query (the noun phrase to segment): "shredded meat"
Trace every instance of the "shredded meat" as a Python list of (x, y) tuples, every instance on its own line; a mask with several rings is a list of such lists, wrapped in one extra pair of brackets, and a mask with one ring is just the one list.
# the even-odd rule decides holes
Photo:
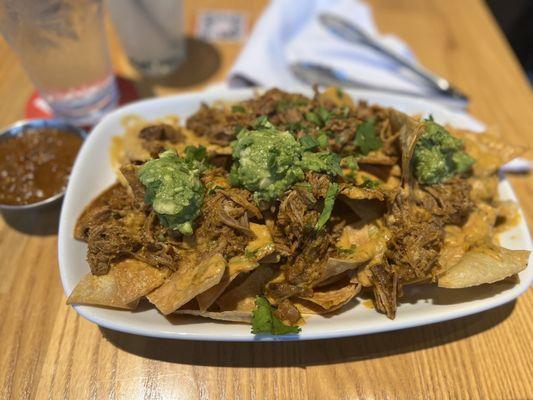
[(273, 283), (268, 283), (265, 289), (266, 294), (277, 302), (282, 301), (291, 297), (296, 296), (308, 296), (312, 295), (312, 291), (313, 290), (285, 282), (271, 282)]
[(398, 287), (398, 274), (392, 270), (392, 272), (384, 265), (377, 265), (370, 268), (372, 282), (373, 284), (374, 302), (377, 310), (387, 315), (387, 318), (394, 319), (397, 307)]
[(153, 125), (143, 128), (139, 133), (139, 137), (142, 141), (142, 146), (150, 153), (153, 158), (161, 152), (165, 150), (169, 143), (173, 144), (183, 142), (185, 137), (181, 131), (170, 125), (166, 124), (159, 124), (157, 125)]
[(329, 121), (325, 128), (334, 133), (335, 140), (332, 144), (332, 150), (338, 152), (345, 148), (345, 146), (350, 145), (354, 151), (356, 149), (351, 145), (355, 138), (356, 130), (354, 127), (360, 124), (360, 121), (355, 117), (350, 117), (343, 119), (336, 119)]
[(336, 152), (347, 155), (354, 154), (356, 150), (354, 142), (357, 128), (362, 122), (370, 118), (375, 118), (376, 130), (380, 137), (383, 145), (376, 154), (367, 156), (362, 158), (362, 162), (368, 164), (387, 165), (391, 165), (398, 155), (398, 148), (395, 142), (398, 136), (392, 131), (387, 110), (378, 106), (370, 105), (363, 101), (360, 101), (355, 108), (351, 110), (346, 118), (334, 118), (329, 120), (325, 125), (324, 130), (331, 132), (331, 137), (329, 141), (330, 148)]
[(142, 139), (149, 141), (168, 141), (172, 143), (176, 143), (184, 140), (184, 136), (179, 130), (172, 126), (167, 124), (159, 124), (157, 125), (152, 125), (144, 128), (140, 131), (139, 136)]
[(129, 227), (123, 223), (121, 219), (114, 219), (112, 218), (100, 224), (93, 224), (89, 230), (87, 242), (88, 244), (88, 250), (87, 259), (91, 268), (91, 272), (96, 275), (106, 274), (109, 270), (111, 263), (121, 257), (134, 252), (141, 247), (141, 241), (140, 230), (134, 229), (139, 227)]
[(399, 198), (393, 205), (387, 220), (388, 226), (392, 233), (392, 237), (389, 242), (387, 255), (391, 264), (399, 272), (402, 283), (414, 280), (425, 279), (436, 265), (440, 249), (444, 238), (443, 223), (441, 219), (436, 217), (427, 209), (405, 198)]
[(216, 251), (228, 257), (230, 257), (242, 254), (248, 242), (255, 237), (249, 226), (249, 218), (261, 218), (261, 213), (252, 202), (250, 192), (244, 189), (236, 188), (229, 188), (222, 190), (217, 190), (207, 194), (205, 198), (202, 211), (202, 215), (199, 219), (196, 235), (198, 242), (202, 249), (209, 253)]
[(330, 178), (326, 175), (310, 172), (305, 175), (309, 186), (296, 186), (285, 194), (280, 203), (275, 224), (278, 229), (273, 234), (273, 238), (280, 238), (280, 232), (282, 235), (281, 242), (289, 248), (291, 253), (297, 249), (305, 236), (312, 233), (323, 207), (323, 199), (325, 198), (330, 182)]
[(154, 211), (150, 210), (144, 221), (142, 232), (142, 239), (143, 247), (138, 251), (130, 255), (151, 265), (162, 267), (163, 266), (175, 270), (177, 266), (176, 262), (179, 257), (178, 249), (183, 246), (179, 240), (178, 233), (165, 227), (159, 223), (158, 217)]
[(229, 113), (222, 109), (207, 106), (206, 104), (202, 104), (201, 109), (187, 120), (186, 124), (187, 128), (193, 131), (200, 136), (206, 136), (213, 143), (223, 145), (229, 144), (234, 138), (239, 128), (250, 127), (254, 117), (246, 113)]
[(252, 216), (258, 219), (258, 220), (262, 219), (262, 215), (259, 209), (250, 199), (250, 192), (243, 190), (223, 190), (220, 192), (235, 203), (239, 205), (244, 209)]
[(384, 266), (377, 266), (371, 269), (377, 309), (391, 318), (394, 317), (398, 287), (402, 284), (429, 279), (439, 268), (439, 257), (444, 241), (444, 225), (458, 225), (464, 223), (472, 208), (470, 197), (471, 186), (464, 180), (455, 179), (442, 184), (415, 189), (412, 193), (407, 191), (400, 193), (393, 204), (387, 218), (387, 224), (392, 233), (392, 237), (388, 244), (388, 249), (386, 253), (388, 264)]
[(320, 281), (321, 275), (334, 241), (334, 237), (324, 230), (315, 235), (311, 234), (307, 235), (305, 240), (298, 252), (293, 252), (285, 264), (281, 267), (285, 278), (283, 282), (272, 282), (268, 284), (265, 289), (267, 294), (278, 303), (293, 296), (311, 296), (313, 287)]
[(132, 196), (132, 201), (135, 206), (140, 209), (147, 207), (144, 200), (145, 196), (145, 190), (144, 186), (140, 181), (138, 177), (138, 171), (139, 167), (133, 164), (129, 164), (120, 168), (120, 171), (128, 183), (130, 192)]
[(437, 185), (429, 186), (425, 188), (425, 192), (429, 193), (431, 196), (425, 196), (422, 201), (424, 206), (430, 210), (433, 214), (442, 218), (444, 224), (460, 225), (465, 221), (472, 209), (473, 205), (470, 193), (472, 188), (469, 182), (463, 179), (456, 178), (447, 182)]
[(295, 251), (299, 246), (305, 234), (310, 233), (314, 228), (319, 216), (319, 211), (315, 209), (316, 201), (315, 197), (306, 188), (296, 188), (288, 192), (281, 201), (278, 212), (276, 224), (280, 229), (286, 239), (285, 243), (289, 248), (291, 253)]
[(299, 321), (301, 317), (300, 313), (296, 307), (292, 303), (292, 302), (286, 299), (280, 302), (277, 306), (277, 310), (272, 314), (283, 321), (289, 322), (291, 325), (295, 324)]
[(331, 182), (331, 179), (327, 175), (321, 174), (314, 172), (307, 172), (306, 175), (306, 180), (311, 186), (312, 193), (314, 197), (319, 198), (325, 198), (328, 189)]
[(79, 240), (87, 241), (91, 224), (99, 224), (110, 218), (113, 213), (113, 210), (121, 209), (125, 204), (129, 204), (130, 200), (127, 191), (125, 187), (117, 183), (113, 185), (102, 193), (90, 203), (90, 205), (86, 207), (78, 219), (74, 231), (74, 237)]
[(205, 136), (214, 144), (226, 145), (230, 143), (241, 128), (251, 128), (255, 120), (260, 116), (267, 116), (272, 124), (284, 128), (299, 121), (305, 120), (304, 116), (309, 107), (309, 100), (302, 95), (286, 93), (277, 89), (271, 89), (261, 96), (239, 103), (239, 110), (227, 110), (217, 107), (211, 107), (203, 104), (199, 110), (187, 120), (186, 127), (201, 136)]
[(268, 117), (270, 122), (277, 126), (284, 129), (294, 124), (305, 120), (305, 113), (311, 108), (312, 102), (304, 96), (298, 94), (285, 92), (278, 89), (271, 89), (261, 96), (244, 102), (245, 109), (251, 111), (254, 115), (259, 116), (263, 115)]
[[(167, 267), (174, 269), (177, 264), (179, 243), (174, 233), (161, 225), (153, 211), (148, 211), (144, 206), (140, 208), (136, 206), (131, 195), (126, 187), (116, 184), (102, 194), (89, 205), (79, 218), (75, 230), (75, 238), (86, 241), (88, 245), (87, 259), (93, 274), (100, 275), (108, 273), (111, 264), (126, 256), (131, 256), (157, 267)], [(129, 177), (136, 176), (126, 173)], [(135, 192), (135, 188), (130, 190)]]
[(102, 222), (110, 218), (113, 211), (122, 208), (125, 204), (129, 204), (130, 200), (127, 191), (125, 187), (117, 183), (112, 186), (102, 193), (89, 204), (84, 210), (78, 219), (75, 227), (74, 234), (75, 238), (79, 240), (87, 241), (88, 236), (91, 225)]
[(458, 225), (464, 222), (472, 207), (470, 196), (471, 187), (466, 181), (454, 180), (442, 184), (415, 189), (412, 196), (399, 195), (390, 212), (387, 221), (393, 235), (389, 245), (388, 257), (391, 264), (396, 267), (401, 283), (430, 278), (432, 270), (438, 265), (438, 258), (444, 239), (444, 226), (452, 224)]
[(91, 214), (86, 226), (86, 240), (88, 244), (88, 250), (87, 259), (91, 268), (92, 273), (96, 275), (106, 274), (109, 270), (111, 263), (116, 260), (128, 254), (132, 254), (142, 248), (143, 239), (144, 213), (133, 209), (126, 203), (118, 207), (103, 206), (97, 209), (98, 211)]
[[(199, 110), (187, 120), (187, 127), (198, 135), (206, 137), (211, 143), (219, 145), (227, 145), (233, 140), (240, 129), (245, 128), (252, 128), (255, 120), (261, 116), (267, 117), (270, 122), (279, 129), (291, 131), (297, 138), (307, 134), (316, 137), (325, 131), (328, 135), (328, 145), (331, 150), (343, 155), (355, 154), (356, 148), (354, 141), (357, 129), (359, 125), (370, 118), (374, 118), (376, 130), (382, 140), (382, 146), (378, 151), (366, 156), (361, 161), (367, 164), (384, 165), (392, 165), (398, 160), (399, 150), (397, 141), (399, 133), (392, 130), (389, 113), (387, 109), (361, 101), (355, 106), (341, 106), (323, 97), (317, 92), (312, 100), (299, 94), (285, 92), (278, 89), (272, 89), (259, 96), (239, 103), (233, 107), (210, 106), (203, 104)], [(328, 115), (321, 127), (307, 117), (310, 112), (316, 114), (318, 110), (324, 110)]]
[(302, 247), (300, 253), (290, 259), (283, 268), (287, 281), (294, 284), (299, 285), (309, 286), (317, 281), (320, 277), (324, 264), (327, 260), (328, 251), (332, 242), (331, 237), (326, 231), (320, 231), (315, 237), (308, 239)]

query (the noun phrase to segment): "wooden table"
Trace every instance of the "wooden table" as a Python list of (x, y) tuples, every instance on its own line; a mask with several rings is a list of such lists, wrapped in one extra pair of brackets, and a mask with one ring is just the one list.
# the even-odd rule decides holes
[[(357, 398), (400, 399), (450, 398), (455, 399), (533, 399), (533, 375), (532, 324), (533, 290), (529, 291), (517, 301), (471, 317), (409, 330), (336, 340), (294, 343), (232, 344), (160, 340), (133, 336), (101, 329), (78, 316), (66, 303), (58, 275), (56, 256), (57, 237), (50, 232), (50, 222), (35, 218), (17, 223), (17, 230), (0, 220), (0, 389), (2, 399), (48, 398), (95, 399), (175, 398), (276, 399), (353, 399)], [(481, 0), (371, 0), (378, 24), (382, 32), (394, 32), (406, 41), (425, 65), (449, 78), (472, 97), (471, 113), (491, 126), (499, 128), (510, 142), (533, 144), (533, 100), (528, 83), (509, 47)], [(209, 64), (188, 62), (174, 82), (141, 82), (127, 64), (113, 35), (111, 42), (114, 65), (119, 72), (137, 81), (142, 93), (160, 95), (183, 90), (195, 90), (223, 78), (238, 52), (240, 43), (208, 45), (190, 40), (192, 61), (209, 60)], [(4, 125), (21, 117), (24, 103), (32, 88), (15, 57), (3, 41), (0, 45), (0, 123)], [(252, 0), (196, 1), (186, 2), (186, 27), (192, 33), (197, 11), (210, 8), (232, 8), (246, 12), (250, 22), (256, 19), (265, 2)], [(510, 178), (525, 210), (529, 223), (533, 224), (533, 181), (528, 175)]]

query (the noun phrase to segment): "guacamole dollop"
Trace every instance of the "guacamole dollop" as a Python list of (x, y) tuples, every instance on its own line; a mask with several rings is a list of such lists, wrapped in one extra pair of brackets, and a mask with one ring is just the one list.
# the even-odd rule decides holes
[(428, 185), (434, 185), (445, 181), (457, 174), (465, 172), (470, 169), (475, 160), (464, 151), (464, 144), (462, 140), (454, 137), (442, 126), (430, 120), (426, 121), (425, 131), (421, 136), (416, 144), (413, 156), (414, 175), (421, 184)]
[(140, 168), (138, 175), (141, 183), (146, 187), (145, 202), (151, 205), (153, 209), (158, 215), (160, 223), (185, 235), (193, 234), (193, 227), (192, 223), (200, 214), (200, 210), (203, 204), (205, 189), (200, 179), (202, 164), (190, 157), (186, 159), (180, 158), (173, 149), (160, 153), (159, 158), (148, 161)]
[(280, 197), (284, 191), (297, 182), (304, 180), (306, 171), (315, 171), (334, 175), (342, 173), (340, 166), (340, 158), (335, 154), (327, 152), (321, 152), (317, 153), (305, 152), (302, 146), (290, 132), (277, 130), (274, 126), (263, 118), (260, 123), (256, 124), (254, 130), (241, 130), (238, 134), (236, 140), (232, 142), (233, 151), (232, 155), (234, 160), (230, 174), (230, 182), (235, 186), (241, 186), (253, 192), (256, 202), (271, 202)]
[(270, 202), (277, 198), (290, 186), (296, 182), (304, 179), (304, 173), (302, 169), (295, 161), (299, 161), (301, 157), (301, 147), (292, 134), (286, 131), (277, 131), (269, 122), (265, 122), (254, 130), (242, 130), (238, 133), (236, 141), (232, 142), (234, 163), (230, 173), (230, 182), (236, 186), (242, 186), (253, 192), (255, 200)]

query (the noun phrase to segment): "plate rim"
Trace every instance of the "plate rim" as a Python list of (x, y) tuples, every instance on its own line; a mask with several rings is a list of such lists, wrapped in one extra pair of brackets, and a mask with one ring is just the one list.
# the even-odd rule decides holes
[[(72, 305), (77, 313), (86, 319), (102, 327), (130, 334), (169, 339), (239, 342), (274, 341), (289, 341), (330, 339), (399, 330), (442, 322), (483, 312), (514, 300), (527, 290), (533, 280), (533, 271), (531, 266), (533, 258), (533, 253), (528, 260), (528, 265), (522, 274), (525, 279), (499, 296), (487, 298), (480, 304), (472, 304), (459, 310), (443, 310), (430, 316), (412, 316), (406, 320), (388, 320), (384, 323), (367, 326), (355, 326), (330, 331), (305, 333), (305, 329), (299, 335), (254, 335), (250, 333), (225, 333), (221, 336), (211, 333), (194, 333), (171, 330), (152, 330), (142, 326), (132, 326), (114, 322), (108, 318), (99, 316), (98, 307)], [(265, 88), (241, 89), (218, 88), (161, 97), (139, 100), (118, 108), (105, 116), (92, 130), (82, 147), (72, 169), (73, 178), (69, 181), (61, 210), (58, 237), (58, 265), (64, 293), (68, 297), (71, 288), (67, 281), (66, 272), (68, 268), (65, 253), (69, 237), (73, 233), (67, 231), (66, 222), (72, 191), (73, 182), (82, 169), (81, 164), (94, 138), (106, 131), (106, 126), (125, 115), (134, 113), (139, 114), (138, 108), (155, 107), (158, 103), (178, 101), (189, 98), (189, 101), (211, 101), (222, 100), (226, 97), (243, 97), (250, 96), (257, 91), (263, 91)], [(427, 106), (427, 101), (399, 95), (393, 95), (362, 90), (345, 90), (353, 97), (361, 99), (369, 98), (406, 101), (423, 109)], [(507, 179), (503, 178), (500, 182), (500, 188), (508, 192), (510, 198), (518, 204), (521, 216), (520, 233), (527, 243), (526, 248), (532, 250), (532, 241), (525, 216), (512, 187)], [(457, 116), (457, 112), (447, 109), (440, 104), (431, 101), (431, 107), (445, 114)], [(464, 118), (481, 129), (485, 126), (468, 114), (464, 114)], [(297, 88), (296, 92), (313, 93), (307, 88)], [(379, 100), (370, 101), (379, 104)]]

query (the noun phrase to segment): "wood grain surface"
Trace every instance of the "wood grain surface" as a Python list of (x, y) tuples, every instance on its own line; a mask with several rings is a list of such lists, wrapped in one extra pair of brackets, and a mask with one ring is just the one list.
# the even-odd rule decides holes
[[(78, 316), (65, 302), (57, 268), (55, 232), (58, 210), (50, 210), (44, 215), (17, 216), (4, 214), (0, 225), (0, 399), (46, 398), (51, 399), (216, 399), (523, 399), (533, 398), (533, 321), (533, 293), (531, 289), (516, 301), (483, 313), (453, 321), (401, 331), (335, 340), (292, 343), (215, 343), (160, 340), (124, 334), (102, 329)], [(472, 97), (471, 113), (503, 134), (512, 143), (533, 145), (533, 100), (530, 88), (516, 60), (482, 0), (371, 0), (376, 19), (381, 31), (398, 35), (409, 44), (423, 64), (450, 79)], [(135, 81), (143, 95), (161, 95), (200, 88), (223, 78), (239, 51), (241, 43), (208, 43), (189, 38), (189, 60), (172, 79), (157, 82), (142, 80), (129, 66), (111, 29), (110, 40), (115, 70)], [(0, 42), (0, 123), (4, 125), (22, 117), (23, 107), (33, 87), (5, 42)], [(193, 34), (197, 12), (207, 9), (229, 8), (246, 12), (250, 26), (262, 10), (265, 1), (244, 0), (196, 1), (186, 1), (186, 29)], [(529, 222), (533, 224), (533, 181), (529, 175), (511, 177)]]

